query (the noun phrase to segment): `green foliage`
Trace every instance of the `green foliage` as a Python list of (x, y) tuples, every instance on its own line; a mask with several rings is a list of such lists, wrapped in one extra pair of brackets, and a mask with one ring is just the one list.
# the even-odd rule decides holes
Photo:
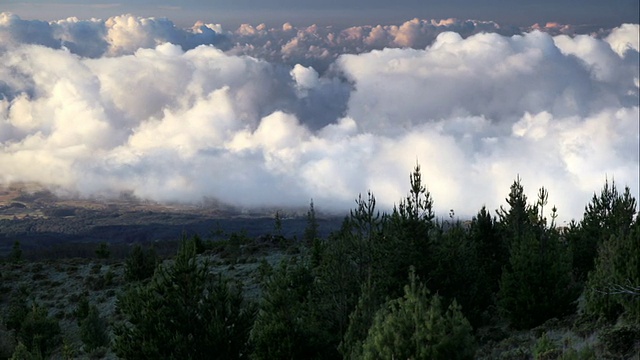
[(71, 343), (66, 337), (63, 341), (63, 345), (62, 354), (64, 360), (68, 360), (75, 359), (76, 357), (76, 351), (74, 347)]
[(345, 359), (357, 359), (362, 357), (363, 343), (373, 322), (374, 317), (377, 311), (381, 306), (384, 301), (377, 293), (375, 286), (369, 280), (363, 284), (357, 304), (355, 308), (349, 317), (349, 324), (342, 341), (339, 346), (339, 350)]
[(80, 329), (80, 337), (85, 346), (85, 351), (89, 352), (99, 347), (108, 345), (110, 340), (107, 331), (108, 326), (106, 320), (101, 317), (96, 306), (91, 306), (85, 319), (82, 321)]
[(439, 296), (430, 296), (428, 291), (424, 285), (417, 285), (415, 275), (411, 275), (410, 284), (405, 287), (405, 293), (404, 297), (389, 301), (375, 315), (373, 323), (363, 344), (362, 359), (472, 359), (475, 353), (475, 344), (471, 326), (462, 313), (455, 301), (445, 310)]
[(20, 243), (17, 239), (13, 245), (12, 250), (9, 256), (9, 260), (12, 262), (16, 263), (22, 261), (22, 259), (23, 253), (21, 248)]
[(614, 320), (623, 312), (627, 318), (636, 323), (640, 323), (640, 214), (627, 232), (625, 226), (615, 235), (601, 244), (594, 270), (589, 275), (585, 290), (586, 304), (586, 309), (588, 313)]
[(11, 294), (9, 301), (7, 312), (4, 317), (7, 328), (19, 331), (21, 327), (24, 320), (29, 312), (29, 309), (27, 303), (27, 294), (24, 292), (18, 290), (14, 290)]
[(14, 353), (9, 360), (38, 360), (43, 358), (40, 352), (38, 351), (35, 352), (29, 351), (28, 347), (21, 342), (16, 346)]
[(503, 238), (508, 246), (511, 242), (522, 237), (524, 233), (530, 230), (533, 224), (532, 220), (536, 218), (531, 207), (527, 203), (527, 197), (524, 193), (524, 188), (519, 175), (511, 186), (509, 196), (505, 199), (510, 208), (507, 209), (501, 206), (497, 213), (499, 217), (499, 222), (500, 228)]
[(610, 186), (607, 179), (599, 195), (594, 194), (592, 200), (585, 208), (584, 216), (578, 227), (571, 238), (573, 257), (574, 271), (579, 280), (584, 281), (589, 273), (594, 267), (599, 247), (613, 236), (625, 236), (630, 230), (636, 210), (636, 200), (630, 195), (630, 190), (627, 186), (623, 193), (619, 192), (614, 181)]
[(567, 349), (561, 355), (556, 358), (559, 360), (594, 360), (598, 359), (595, 351), (592, 347), (586, 346), (579, 350), (571, 348)]
[(481, 261), (481, 277), (479, 286), (485, 286), (494, 294), (498, 291), (503, 267), (508, 264), (509, 252), (507, 245), (499, 235), (498, 225), (484, 206), (483, 206), (471, 223), (469, 234), (472, 242), (476, 245), (477, 251), (477, 256)]
[(108, 259), (110, 256), (110, 251), (109, 246), (107, 243), (103, 242), (99, 244), (99, 245), (95, 252), (97, 258), (102, 259)]
[(245, 357), (248, 336), (254, 316), (253, 308), (244, 304), (241, 288), (220, 277), (212, 277), (208, 271), (208, 266), (197, 259), (195, 242), (184, 239), (172, 265), (159, 266), (150, 282), (133, 288), (118, 299), (118, 309), (125, 318), (125, 322), (116, 326), (114, 348), (117, 355), (124, 358), (204, 359), (235, 359)]
[(21, 342), (26, 345), (29, 350), (32, 354), (40, 352), (45, 355), (49, 354), (61, 342), (60, 333), (60, 328), (57, 320), (48, 316), (48, 310), (36, 304), (33, 304), (31, 310), (25, 318), (18, 333), (18, 336)]
[[(128, 281), (141, 281), (150, 278), (153, 274), (158, 263), (158, 258), (154, 249), (150, 248), (145, 252), (140, 245), (136, 244), (131, 253), (127, 258), (125, 264), (125, 279)], [(198, 246), (196, 241), (196, 251)]]
[(319, 239), (319, 234), (318, 232), (319, 226), (318, 222), (316, 218), (314, 204), (312, 199), (310, 202), (309, 209), (307, 213), (307, 224), (304, 231), (304, 235), (303, 240), (308, 244), (312, 244)]
[[(571, 280), (571, 262), (569, 250), (560, 240), (558, 232), (553, 228), (546, 228), (546, 219), (541, 215), (543, 206), (546, 201), (543, 190), (537, 205), (529, 207), (525, 201), (524, 191), (518, 179), (512, 186), (509, 203), (517, 206), (507, 211), (502, 209), (501, 215), (509, 234), (514, 237), (509, 240), (510, 248), (509, 264), (504, 269), (501, 278), (498, 303), (502, 311), (516, 328), (529, 328), (538, 325), (551, 318), (564, 316), (575, 310), (575, 301), (579, 293)], [(517, 198), (511, 198), (512, 194)]]
[(357, 206), (344, 221), (341, 229), (330, 236), (325, 243), (315, 242), (315, 249), (312, 253), (312, 267), (315, 278), (311, 294), (311, 300), (309, 305), (317, 318), (322, 320), (321, 329), (330, 335), (326, 346), (333, 350), (337, 348), (349, 324), (349, 316), (353, 311), (357, 301), (362, 284), (366, 281), (384, 281), (390, 283), (384, 258), (385, 254), (382, 243), (384, 239), (383, 230), (383, 220), (375, 207), (375, 197), (369, 192), (366, 198), (359, 196), (356, 202)]
[(475, 326), (480, 326), (487, 320), (483, 319), (486, 310), (492, 303), (492, 292), (481, 266), (485, 260), (479, 257), (477, 243), (471, 240), (469, 235), (460, 223), (454, 223), (445, 231), (440, 232), (434, 237), (437, 245), (432, 249), (436, 259), (434, 269), (430, 272), (429, 286), (446, 299), (455, 299), (462, 307), (468, 320)]
[(281, 215), (279, 211), (276, 211), (274, 219), (274, 236), (277, 238), (284, 238), (283, 233), (282, 220)]
[[(193, 243), (194, 241), (196, 252), (196, 254), (203, 254), (207, 247), (206, 244), (200, 236), (196, 234), (192, 238)], [(155, 270), (155, 266), (154, 264), (154, 268)]]
[(80, 296), (75, 310), (74, 312), (78, 325), (81, 325), (83, 320), (88, 316), (90, 307), (89, 301), (86, 292), (83, 292)]
[(6, 328), (4, 323), (0, 319), (0, 359), (6, 359), (11, 357), (14, 352), (17, 345), (15, 340), (14, 333)]
[(535, 360), (549, 359), (551, 355), (556, 354), (559, 350), (555, 343), (551, 340), (546, 332), (536, 341), (536, 343), (534, 347), (533, 354)]
[(528, 234), (512, 245), (509, 267), (503, 271), (499, 294), (499, 305), (513, 326), (517, 328), (529, 328), (538, 325), (551, 318), (564, 316), (575, 310), (575, 303), (578, 293), (572, 285), (570, 275), (570, 261), (566, 250), (555, 236), (540, 239), (534, 234)]
[(311, 271), (307, 265), (292, 259), (291, 263), (283, 261), (266, 282), (258, 314), (251, 333), (252, 359), (294, 359), (323, 358), (336, 351), (325, 346), (327, 334), (322, 332), (322, 328), (311, 309), (310, 298), (313, 282)]
[[(410, 175), (410, 191), (408, 196), (395, 207), (389, 221), (389, 228), (386, 235), (389, 240), (392, 254), (388, 261), (393, 263), (389, 265), (394, 284), (402, 284), (410, 267), (414, 267), (417, 274), (427, 280), (430, 276), (430, 272), (433, 270), (436, 258), (433, 253), (434, 241), (432, 232), (435, 228), (433, 206), (433, 200), (430, 193), (422, 181), (420, 167), (418, 163)], [(400, 295), (403, 289), (399, 288), (395, 292)]]
[(640, 327), (639, 323), (634, 325), (621, 325), (605, 330), (600, 333), (600, 338), (607, 352), (608, 352), (612, 355), (622, 357), (629, 354), (640, 340)]

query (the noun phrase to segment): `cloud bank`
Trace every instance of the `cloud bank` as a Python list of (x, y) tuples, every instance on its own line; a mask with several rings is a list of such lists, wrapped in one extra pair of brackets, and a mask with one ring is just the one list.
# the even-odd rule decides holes
[(550, 190), (549, 203), (557, 205), (562, 219), (578, 218), (594, 191), (598, 191), (607, 177), (630, 187), (637, 198), (639, 179), (639, 114), (638, 25), (627, 24), (598, 34), (506, 30), (491, 22), (413, 20), (398, 26), (357, 27), (338, 31), (314, 28), (296, 29), (287, 24), (276, 30), (246, 25), (231, 33), (213, 25), (197, 24), (191, 29), (177, 29), (169, 20), (147, 19), (125, 15), (104, 21), (68, 19), (55, 22), (26, 21), (5, 12), (0, 19), (0, 182), (35, 181), (81, 196), (115, 196), (124, 191), (150, 200), (200, 202), (206, 197), (241, 206), (304, 206), (311, 197), (320, 209), (342, 211), (351, 208), (357, 194), (372, 189), (382, 207), (388, 208), (407, 194), (409, 173), (418, 160), (440, 215), (453, 208), (459, 216), (471, 216), (485, 203), (491, 210), (503, 204), (511, 183), (519, 173), (531, 198), (542, 185)]

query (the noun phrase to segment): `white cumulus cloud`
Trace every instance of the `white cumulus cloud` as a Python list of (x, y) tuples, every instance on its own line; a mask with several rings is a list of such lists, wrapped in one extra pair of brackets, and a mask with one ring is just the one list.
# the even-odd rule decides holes
[(139, 197), (161, 201), (199, 201), (208, 197), (243, 206), (305, 206), (312, 197), (320, 209), (344, 211), (351, 207), (357, 194), (372, 190), (381, 206), (388, 209), (407, 194), (409, 173), (418, 160), (440, 215), (453, 208), (460, 216), (471, 216), (484, 204), (493, 210), (503, 203), (511, 182), (519, 175), (532, 198), (542, 185), (550, 191), (550, 203), (557, 205), (562, 219), (581, 217), (584, 205), (607, 177), (639, 194), (638, 61), (637, 25), (623, 25), (602, 35), (578, 35), (566, 31), (553, 35), (539, 30), (507, 35), (497, 24), (455, 20), (437, 21), (413, 20), (397, 26), (355, 27), (339, 31), (316, 27), (297, 29), (288, 24), (279, 29), (247, 25), (227, 34), (218, 26), (199, 23), (189, 30), (177, 29), (169, 20), (147, 19), (126, 15), (103, 20), (68, 19), (50, 23), (24, 20), (4, 12), (0, 19), (0, 182), (34, 181), (84, 196), (113, 195), (127, 190)]

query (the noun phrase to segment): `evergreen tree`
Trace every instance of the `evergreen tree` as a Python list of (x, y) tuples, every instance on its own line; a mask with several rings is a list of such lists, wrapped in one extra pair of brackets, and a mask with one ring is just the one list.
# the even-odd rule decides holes
[(90, 307), (86, 318), (82, 321), (80, 329), (80, 337), (85, 346), (85, 350), (89, 352), (99, 347), (108, 345), (110, 340), (107, 331), (108, 326), (106, 320), (100, 316), (99, 312), (96, 306), (94, 305)]
[(463, 308), (467, 319), (475, 326), (483, 325), (483, 314), (491, 304), (492, 298), (492, 293), (481, 267), (483, 259), (479, 257), (477, 244), (471, 240), (470, 236), (460, 223), (456, 222), (447, 229), (434, 234), (435, 244), (433, 248), (434, 262), (428, 286), (446, 299), (455, 299)]
[[(510, 252), (509, 263), (503, 271), (500, 284), (499, 297), (499, 306), (515, 328), (529, 328), (540, 324), (553, 317), (560, 317), (574, 311), (578, 292), (571, 280), (571, 258), (567, 247), (561, 242), (557, 229), (545, 227), (546, 220), (542, 214), (542, 207), (546, 202), (545, 190), (540, 192), (537, 206), (530, 207), (517, 199), (525, 199), (518, 179), (512, 187), (512, 194), (516, 188), (518, 195), (513, 214), (504, 210), (501, 217), (505, 220), (514, 238), (510, 240)], [(522, 213), (529, 214), (522, 218)]]
[(347, 328), (342, 341), (339, 346), (339, 350), (345, 359), (357, 359), (362, 358), (363, 343), (367, 336), (368, 332), (372, 325), (375, 314), (384, 302), (382, 296), (370, 279), (363, 284), (358, 301), (355, 308), (349, 317), (349, 324)]
[(390, 265), (395, 284), (401, 284), (411, 266), (415, 268), (417, 274), (423, 278), (428, 279), (433, 268), (434, 261), (432, 232), (435, 228), (433, 206), (433, 200), (422, 181), (422, 176), (419, 163), (415, 165), (414, 171), (410, 175), (410, 194), (394, 208), (389, 224), (390, 228), (387, 235), (388, 240), (393, 243), (393, 254), (389, 259), (395, 263)]
[(313, 200), (310, 201), (309, 209), (307, 213), (307, 224), (305, 228), (303, 240), (308, 244), (312, 244), (319, 239), (319, 231), (318, 233), (319, 226), (318, 222), (316, 218)]
[(504, 242), (509, 246), (515, 241), (521, 238), (525, 233), (532, 230), (533, 223), (536, 217), (533, 213), (533, 209), (528, 205), (527, 200), (519, 175), (511, 186), (509, 195), (506, 201), (509, 206), (508, 210), (502, 206), (497, 212), (499, 219), (499, 228)]
[[(153, 274), (158, 263), (158, 258), (153, 248), (151, 248), (145, 252), (140, 245), (136, 244), (131, 253), (127, 258), (125, 264), (125, 279), (128, 281), (141, 281), (150, 278)], [(196, 240), (196, 253), (198, 244)]]
[(207, 263), (201, 263), (197, 257), (195, 243), (191, 240), (183, 239), (176, 257), (172, 264), (165, 266), (159, 266), (149, 284), (136, 286), (118, 299), (118, 308), (125, 318), (125, 322), (116, 326), (114, 349), (117, 355), (124, 358), (202, 359), (236, 359), (246, 356), (248, 335), (254, 316), (253, 308), (245, 306), (240, 287), (232, 285), (221, 277), (212, 278), (208, 271)]
[(80, 295), (74, 314), (76, 318), (78, 325), (81, 325), (83, 320), (88, 316), (90, 308), (88, 297), (86, 292), (85, 292)]
[(636, 200), (630, 195), (630, 190), (627, 186), (623, 193), (619, 192), (614, 181), (610, 186), (607, 179), (599, 195), (594, 194), (592, 200), (585, 208), (584, 215), (578, 230), (571, 238), (571, 243), (573, 255), (574, 272), (579, 280), (584, 281), (589, 271), (593, 270), (598, 249), (604, 241), (609, 240), (611, 236), (625, 236), (630, 230), (636, 210)]
[(27, 299), (27, 295), (25, 292), (18, 290), (14, 290), (11, 294), (9, 301), (8, 308), (4, 320), (6, 325), (8, 329), (12, 330), (19, 331), (21, 327), (23, 322), (30, 310), (28, 306)]
[(588, 280), (585, 290), (587, 312), (596, 315), (602, 316), (614, 321), (619, 315), (623, 314), (634, 323), (640, 323), (640, 215), (638, 215), (628, 232), (623, 228), (619, 230), (618, 234), (612, 236), (601, 244), (594, 270), (589, 273)]
[(329, 335), (323, 332), (318, 320), (310, 306), (310, 295), (312, 290), (313, 278), (311, 271), (307, 265), (292, 259), (291, 263), (283, 261), (266, 282), (257, 317), (251, 333), (252, 359), (308, 359), (331, 358), (330, 354), (335, 354), (336, 350), (327, 347), (325, 339)]
[(428, 290), (422, 284), (418, 284), (413, 273), (410, 278), (410, 284), (405, 287), (405, 293), (403, 297), (390, 301), (377, 311), (373, 323), (363, 344), (361, 359), (472, 359), (475, 353), (475, 343), (471, 326), (462, 313), (455, 301), (445, 310), (439, 296), (430, 296)]
[(497, 225), (484, 205), (471, 222), (470, 231), (470, 237), (477, 249), (477, 256), (481, 263), (481, 282), (480, 286), (485, 286), (493, 293), (497, 293), (502, 272), (502, 268), (508, 263), (509, 255), (508, 249), (506, 244), (500, 236), (498, 230)]
[(17, 239), (13, 245), (11, 253), (9, 257), (11, 262), (18, 262), (22, 261), (22, 259), (23, 253), (21, 248), (20, 243)]
[(105, 242), (101, 242), (95, 252), (96, 256), (100, 259), (108, 259), (110, 256), (110, 252), (109, 245)]
[(29, 351), (33, 354), (41, 353), (45, 356), (53, 351), (57, 345), (61, 343), (60, 333), (61, 331), (57, 320), (48, 316), (48, 310), (34, 303), (30, 311), (26, 316), (20, 328), (18, 336), (21, 342), (26, 345)]

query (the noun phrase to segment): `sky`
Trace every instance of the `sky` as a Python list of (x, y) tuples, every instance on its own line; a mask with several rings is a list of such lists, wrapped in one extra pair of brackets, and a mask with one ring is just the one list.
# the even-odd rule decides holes
[(319, 211), (344, 213), (352, 208), (359, 193), (373, 192), (382, 210), (389, 210), (408, 194), (410, 173), (418, 162), (438, 215), (446, 218), (452, 208), (460, 218), (471, 218), (483, 205), (492, 210), (504, 205), (511, 183), (519, 176), (531, 201), (541, 186), (549, 190), (549, 207), (556, 205), (562, 222), (581, 218), (585, 205), (607, 180), (629, 188), (637, 199), (640, 185), (640, 94), (638, 2), (627, 1), (558, 1), (554, 2), (482, 1), (335, 1), (313, 2), (270, 0), (255, 6), (246, 1), (102, 2), (2, 0), (0, 11), (0, 183), (37, 182), (64, 196), (103, 198), (130, 194), (150, 201), (199, 203), (215, 200), (245, 208), (306, 208), (311, 198)]
[(228, 26), (237, 26), (243, 23), (264, 23), (273, 26), (289, 21), (298, 26), (307, 26), (312, 24), (336, 26), (395, 23), (415, 18), (439, 19), (444, 18), (455, 18), (496, 21), (505, 24), (520, 26), (551, 22), (610, 27), (626, 22), (638, 23), (639, 3), (635, 0), (540, 0), (536, 1), (520, 0), (327, 0), (320, 1), (302, 0), (264, 0), (260, 1), (246, 0), (135, 0), (131, 1), (83, 0), (3, 0), (0, 11), (10, 11), (24, 18), (33, 19), (53, 20), (73, 16), (86, 19), (91, 17), (104, 18), (129, 13), (147, 17), (168, 17), (180, 25), (189, 25), (196, 20), (219, 23)]

